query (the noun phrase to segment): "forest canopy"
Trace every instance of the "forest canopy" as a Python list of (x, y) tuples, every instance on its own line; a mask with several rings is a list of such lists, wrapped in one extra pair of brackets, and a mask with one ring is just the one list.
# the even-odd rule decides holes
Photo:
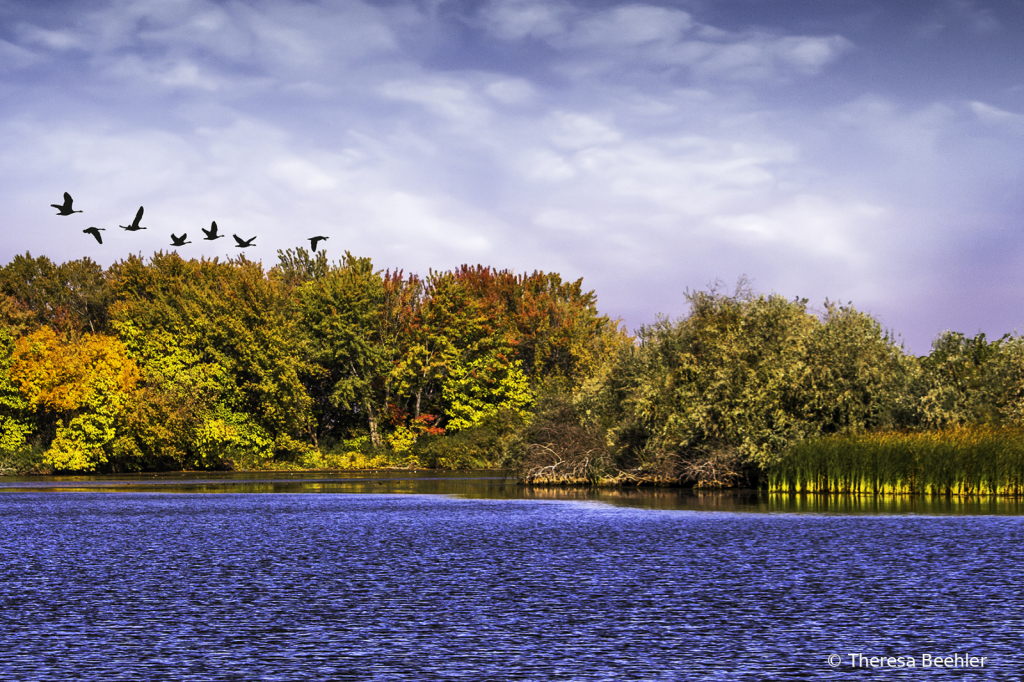
[(529, 480), (650, 481), (720, 485), (760, 482), (795, 445), (832, 435), (1021, 425), (1024, 415), (1024, 341), (1010, 334), (994, 341), (947, 331), (938, 337), (929, 356), (914, 357), (868, 313), (829, 301), (813, 312), (806, 300), (754, 293), (742, 283), (732, 294), (715, 287), (685, 293), (690, 312), (677, 320), (659, 319), (631, 336), (597, 308), (595, 293), (554, 273), (519, 274), (477, 265), (420, 276), (376, 268), (370, 260), (346, 253), (338, 262), (302, 249), (279, 252), (279, 262), (269, 269), (245, 258), (184, 260), (174, 252), (132, 257), (104, 269), (88, 258), (57, 265), (45, 257), (18, 256), (0, 270), (0, 468), (10, 471), (98, 471), (369, 466), (517, 467)]
[(279, 263), (268, 270), (246, 258), (186, 260), (174, 253), (157, 253), (147, 261), (135, 255), (104, 270), (89, 259), (56, 265), (44, 257), (18, 256), (0, 271), (0, 447), (8, 458), (34, 455), (41, 466), (52, 470), (107, 471), (178, 468), (257, 467), (271, 463), (315, 462), (317, 453), (340, 451), (406, 453), (422, 437), (471, 430), (487, 420), (524, 424), (540, 387), (556, 383), (571, 390), (592, 374), (606, 345), (629, 343), (617, 323), (597, 311), (594, 293), (551, 273), (515, 274), (477, 265), (420, 276), (376, 269), (369, 259), (346, 254), (338, 263), (300, 249), (279, 253)]

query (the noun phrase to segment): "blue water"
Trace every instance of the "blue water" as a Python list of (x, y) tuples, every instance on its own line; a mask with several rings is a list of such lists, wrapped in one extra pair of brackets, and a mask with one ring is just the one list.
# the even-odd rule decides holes
[[(894, 679), (1020, 680), (1024, 662), (1024, 516), (832, 515), (665, 511), (582, 502), (456, 498), (439, 495), (345, 494), (26, 493), (0, 495), (0, 680), (745, 680)], [(922, 667), (922, 656), (986, 656), (985, 668), (949, 670)], [(916, 668), (869, 668), (870, 656), (912, 657)], [(850, 654), (864, 654), (860, 668), (852, 664)], [(831, 653), (841, 657), (838, 668), (826, 663)]]

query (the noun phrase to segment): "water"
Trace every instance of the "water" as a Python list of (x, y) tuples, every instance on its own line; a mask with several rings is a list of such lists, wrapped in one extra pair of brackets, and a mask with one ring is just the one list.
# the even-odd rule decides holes
[[(1021, 680), (1024, 621), (1024, 516), (1002, 515), (755, 513), (769, 501), (721, 502), (747, 511), (711, 512), (680, 508), (711, 505), (690, 499), (672, 506), (663, 499), (615, 498), (618, 504), (522, 498), (530, 493), (496, 478), (469, 482), (423, 477), (422, 486), (475, 488), (478, 498), (406, 493), (185, 494), (166, 492), (98, 492), (79, 479), (86, 492), (60, 492), (66, 482), (43, 491), (0, 494), (0, 679), (375, 680), (733, 680), (899, 679)], [(986, 658), (985, 668), (922, 669), (923, 656), (965, 654)], [(913, 657), (915, 668), (869, 668), (871, 656)], [(313, 484), (387, 487), (365, 479), (358, 483)], [(838, 668), (827, 664), (832, 653), (841, 657)], [(408, 485), (400, 476), (390, 486)]]

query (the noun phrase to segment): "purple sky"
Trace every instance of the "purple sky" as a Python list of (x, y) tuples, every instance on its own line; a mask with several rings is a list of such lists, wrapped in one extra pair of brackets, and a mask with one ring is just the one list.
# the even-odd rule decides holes
[[(169, 234), (187, 232), (193, 243), (178, 249), (184, 257), (235, 255), (231, 239), (203, 242), (200, 229), (216, 219), (223, 233), (258, 238), (246, 255), (272, 266), (278, 249), (306, 245), (305, 238), (323, 233), (332, 260), (347, 249), (384, 267), (420, 273), (475, 262), (520, 271), (554, 270), (597, 291), (600, 309), (635, 328), (662, 315), (685, 314), (684, 292), (721, 279), (729, 289), (745, 274), (758, 292), (853, 302), (903, 337), (909, 350), (922, 354), (943, 329), (996, 336), (1024, 328), (1024, 2), (877, 0), (719, 0), (661, 3), (430, 0), (213, 2), (198, 0), (36, 2), (0, 0), (0, 263), (27, 251), (59, 261), (89, 256), (106, 265), (130, 254), (171, 248)], [(65, 190), (85, 212), (68, 218), (52, 215)], [(148, 231), (123, 232), (141, 203)], [(93, 225), (106, 228), (102, 246), (80, 230)]]

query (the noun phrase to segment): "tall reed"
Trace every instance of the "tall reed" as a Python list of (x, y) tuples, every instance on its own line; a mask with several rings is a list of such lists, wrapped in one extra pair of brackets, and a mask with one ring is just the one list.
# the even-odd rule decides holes
[(803, 441), (790, 448), (768, 472), (770, 490), (780, 492), (893, 494), (1002, 495), (1019, 495), (1024, 493), (1024, 427), (969, 426), (943, 430), (918, 432), (888, 432), (836, 435)]

